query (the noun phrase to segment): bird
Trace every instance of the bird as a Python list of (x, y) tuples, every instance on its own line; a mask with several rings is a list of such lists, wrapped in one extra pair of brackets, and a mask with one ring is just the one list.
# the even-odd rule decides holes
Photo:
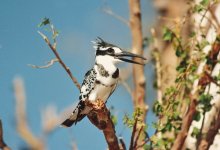
[(65, 127), (69, 127), (75, 124), (83, 119), (92, 109), (91, 107), (86, 106), (86, 100), (93, 102), (97, 100), (102, 100), (104, 104), (115, 90), (119, 79), (119, 68), (115, 65), (119, 62), (126, 62), (135, 64), (144, 65), (143, 61), (142, 62), (138, 62), (128, 58), (139, 58), (143, 60), (146, 60), (147, 59), (139, 55), (128, 52), (113, 44), (107, 42), (102, 39), (103, 38), (98, 37), (95, 42), (93, 40), (94, 47), (96, 51), (95, 59), (95, 63), (92, 69), (91, 69), (85, 74), (83, 82), (81, 86), (79, 98), (79, 101), (76, 107), (71, 114), (66, 120), (61, 123), (61, 126)]

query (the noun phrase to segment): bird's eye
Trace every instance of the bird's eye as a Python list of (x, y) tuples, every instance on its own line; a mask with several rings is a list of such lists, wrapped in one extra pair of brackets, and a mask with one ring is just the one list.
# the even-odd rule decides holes
[(114, 49), (110, 48), (106, 51), (108, 51), (108, 53), (113, 54), (114, 53)]

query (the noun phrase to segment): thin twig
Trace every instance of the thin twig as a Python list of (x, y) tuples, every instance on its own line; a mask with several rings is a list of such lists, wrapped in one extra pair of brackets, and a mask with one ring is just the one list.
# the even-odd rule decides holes
[(133, 93), (131, 88), (126, 81), (124, 81), (120, 80), (120, 82), (127, 91), (132, 98), (133, 100)]
[(196, 145), (196, 149), (198, 149), (201, 143), (202, 139), (202, 133), (203, 135), (202, 131), (204, 126), (205, 121), (205, 117), (206, 111), (204, 111), (203, 114), (202, 124), (199, 132)]
[(133, 145), (134, 141), (134, 140), (137, 128), (138, 118), (136, 118), (134, 124), (131, 137), (129, 150), (133, 150), (134, 148), (134, 143)]
[(144, 126), (140, 126), (142, 127), (140, 128), (134, 143), (134, 149), (138, 149), (135, 147), (137, 147), (137, 143), (142, 131)]
[(50, 41), (49, 40), (46, 35), (45, 36), (42, 32), (38, 31), (38, 32), (45, 41), (50, 48), (52, 50), (56, 57), (59, 61), (59, 62), (61, 65), (66, 71), (72, 80), (73, 82), (80, 91), (80, 87), (81, 87), (77, 80), (76, 79), (72, 74), (72, 73), (69, 68), (69, 67), (66, 66), (64, 62), (63, 62), (61, 58), (57, 52), (56, 48), (55, 46), (57, 45), (51, 45)]
[(55, 62), (59, 62), (60, 61), (56, 58), (53, 59), (47, 62), (47, 64), (43, 66), (39, 66), (30, 64), (27, 65), (33, 68), (42, 69), (51, 67)]
[(123, 149), (124, 150), (126, 150), (126, 146), (124, 140), (121, 138), (119, 138), (119, 141)]
[(104, 10), (102, 11), (109, 15), (112, 16), (120, 21), (128, 26), (130, 26), (129, 21), (124, 18), (123, 17), (116, 14), (109, 8), (105, 8), (101, 9)]

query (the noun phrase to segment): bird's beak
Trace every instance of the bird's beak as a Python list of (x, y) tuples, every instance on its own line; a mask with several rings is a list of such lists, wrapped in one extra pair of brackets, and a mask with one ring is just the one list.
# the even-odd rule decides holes
[(147, 59), (139, 55), (131, 53), (126, 51), (123, 51), (119, 54), (115, 54), (116, 57), (121, 60), (127, 62), (141, 65), (145, 65), (145, 63), (137, 62), (131, 59), (127, 59), (126, 57), (137, 58), (142, 58), (140, 59), (145, 60)]

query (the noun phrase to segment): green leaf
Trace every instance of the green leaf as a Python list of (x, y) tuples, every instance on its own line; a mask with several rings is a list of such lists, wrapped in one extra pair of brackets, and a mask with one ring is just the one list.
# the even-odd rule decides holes
[(162, 128), (161, 132), (164, 133), (168, 131), (171, 131), (173, 126), (171, 123), (172, 122), (167, 122), (167, 123), (163, 129)]
[(183, 51), (181, 46), (179, 44), (176, 49), (176, 55), (177, 57), (181, 57), (184, 53), (184, 51)]
[(163, 108), (161, 104), (157, 101), (156, 101), (153, 107), (153, 112), (157, 115), (159, 115), (163, 110)]
[(198, 121), (201, 119), (201, 113), (197, 111), (196, 112), (194, 116), (193, 115), (193, 120)]
[(202, 94), (201, 96), (200, 94), (199, 100), (199, 104), (203, 106), (202, 107), (205, 112), (210, 111), (211, 107), (212, 107), (211, 103), (210, 103), (213, 97), (212, 95), (208, 94)]
[(151, 145), (147, 144), (144, 145), (144, 150), (151, 150)]
[(163, 30), (163, 40), (167, 41), (171, 41), (173, 39), (174, 35), (174, 33), (172, 32), (173, 31), (168, 28), (166, 26)]
[(202, 0), (200, 3), (201, 5), (206, 6), (209, 4), (209, 0)]
[(117, 116), (113, 115), (111, 115), (111, 119), (114, 125), (116, 126), (118, 122)]
[(198, 67), (196, 65), (192, 64), (191, 69), (192, 72), (195, 72), (196, 71)]
[(206, 47), (208, 44), (209, 46), (209, 42), (205, 39), (204, 38), (200, 44), (200, 48), (202, 49)]
[(188, 65), (189, 64), (185, 61), (187, 60), (184, 60), (180, 62), (179, 66), (177, 66), (176, 70), (180, 73), (186, 72), (185, 71), (186, 69)]
[(50, 24), (50, 22), (49, 18), (46, 18), (46, 16), (38, 26), (39, 27), (40, 27)]
[(190, 37), (192, 38), (195, 37), (196, 33), (194, 31), (190, 33)]
[(192, 132), (191, 135), (193, 137), (198, 138), (199, 134), (200, 134), (200, 130), (198, 128), (194, 127)]
[(193, 12), (199, 13), (204, 10), (204, 9), (203, 5), (199, 4), (200, 5), (195, 5), (194, 10), (193, 8)]

